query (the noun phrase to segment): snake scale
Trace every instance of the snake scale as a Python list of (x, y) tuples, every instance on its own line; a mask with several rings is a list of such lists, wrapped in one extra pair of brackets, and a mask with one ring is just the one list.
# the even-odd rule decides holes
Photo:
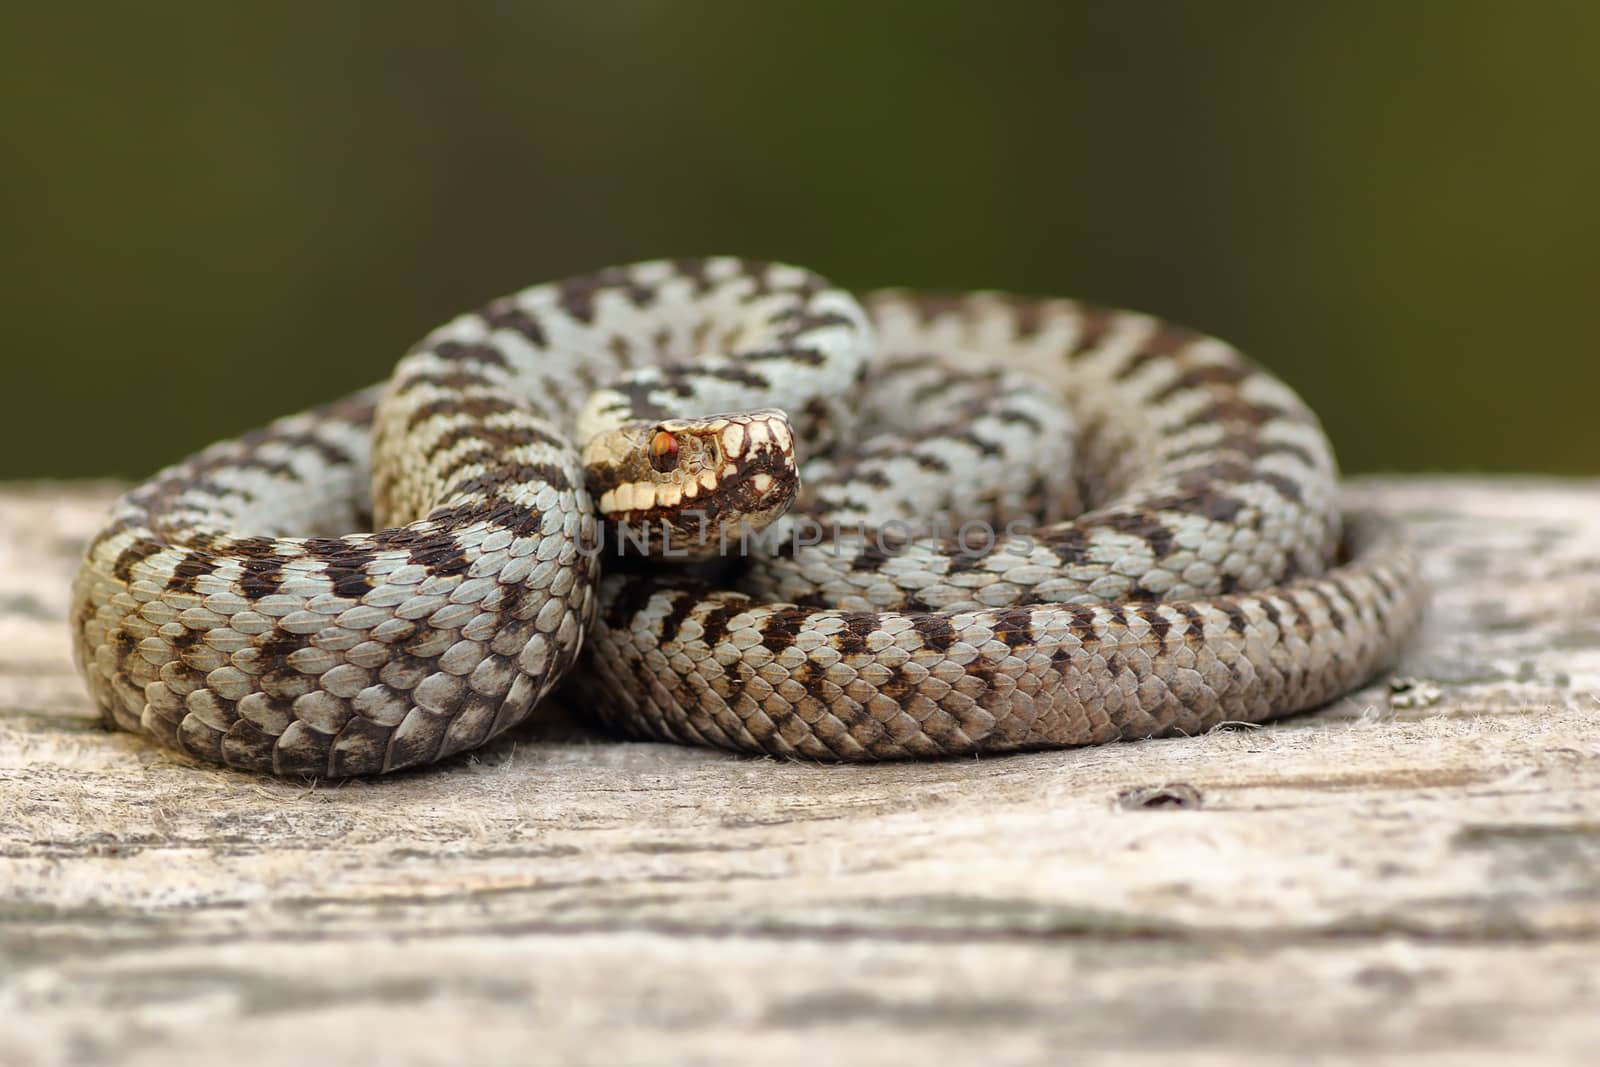
[[(722, 257), (640, 263), (524, 290), (442, 325), (402, 358), (387, 383), (205, 450), (125, 494), (86, 550), (70, 614), (79, 666), (108, 723), (232, 768), (289, 775), (350, 776), (423, 765), (477, 747), (522, 722), (557, 684), (617, 733), (795, 757), (854, 760), (990, 753), (1199, 732), (1226, 721), (1259, 722), (1328, 702), (1386, 667), (1419, 621), (1426, 596), (1415, 557), (1394, 528), (1374, 516), (1340, 515), (1336, 462), (1315, 417), (1291, 390), (1222, 342), (1143, 315), (1053, 299), (879, 291), (859, 299), (799, 267)], [(650, 560), (675, 538), (693, 563)], [(929, 516), (968, 518), (958, 534)], [(659, 530), (655, 550), (636, 535)]]

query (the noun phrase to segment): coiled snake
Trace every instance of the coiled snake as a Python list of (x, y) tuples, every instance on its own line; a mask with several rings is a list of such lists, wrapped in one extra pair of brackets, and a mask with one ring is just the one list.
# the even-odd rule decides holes
[[(1222, 343), (1137, 314), (984, 293), (947, 297), (884, 291), (858, 300), (798, 267), (719, 258), (644, 263), (521, 291), (443, 325), (403, 358), (387, 384), (203, 451), (124, 495), (86, 553), (71, 612), (79, 665), (108, 722), (203, 758), (249, 770), (324, 777), (376, 773), (428, 763), (478, 746), (518, 724), (564, 678), (581, 704), (622, 733), (806, 758), (867, 759), (1001, 752), (1201, 731), (1227, 720), (1258, 722), (1333, 700), (1387, 664), (1419, 619), (1425, 597), (1415, 560), (1396, 532), (1371, 517), (1340, 518), (1334, 457), (1314, 417), (1288, 388)], [(660, 550), (712, 560), (675, 568), (635, 558), (653, 530)], [(740, 567), (727, 562), (729, 543), (760, 557)]]

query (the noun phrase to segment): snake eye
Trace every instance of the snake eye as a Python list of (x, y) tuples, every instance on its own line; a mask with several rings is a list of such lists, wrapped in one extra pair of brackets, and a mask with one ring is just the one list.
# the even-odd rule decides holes
[(649, 444), (649, 453), (651, 465), (656, 472), (665, 473), (675, 470), (679, 461), (679, 445), (675, 436), (664, 430), (659, 430), (651, 436)]

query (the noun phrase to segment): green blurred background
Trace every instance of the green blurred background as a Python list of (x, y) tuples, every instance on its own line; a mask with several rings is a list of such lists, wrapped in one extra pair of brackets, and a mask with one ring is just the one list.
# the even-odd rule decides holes
[(637, 257), (719, 251), (791, 259), (853, 286), (991, 287), (1075, 295), (1153, 311), (1232, 339), (1294, 384), (1322, 414), (1347, 468), (1600, 471), (1596, 291), (1600, 270), (1600, 5), (1584, 3), (801, 3), (593, 0), (586, 3), (9, 4), (0, 15), (4, 374), (0, 476), (142, 475), (198, 446), (376, 379), (414, 339), (455, 312), (522, 285)]

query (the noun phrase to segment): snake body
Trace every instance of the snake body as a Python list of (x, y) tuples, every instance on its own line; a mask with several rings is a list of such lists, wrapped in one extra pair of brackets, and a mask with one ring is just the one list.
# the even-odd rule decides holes
[[(204, 451), (125, 494), (89, 547), (75, 587), (72, 620), (79, 666), (109, 723), (204, 758), (246, 770), (325, 777), (386, 772), (469, 750), (519, 724), (562, 679), (599, 718), (621, 733), (823, 760), (937, 756), (1090, 744), (1271, 719), (1334, 699), (1388, 664), (1419, 619), (1425, 598), (1415, 558), (1396, 531), (1375, 518), (1340, 516), (1333, 454), (1313, 415), (1288, 388), (1221, 342), (1133, 313), (984, 293), (945, 297), (886, 291), (858, 300), (799, 267), (717, 258), (643, 263), (521, 291), (443, 325), (403, 358), (388, 383)], [(799, 506), (771, 527), (783, 535), (730, 580), (617, 559), (607, 542), (633, 522), (668, 521), (685, 504), (723, 533), (774, 518), (796, 454), (811, 450)], [(883, 522), (966, 501), (995, 522), (1031, 512), (1045, 521), (980, 541)], [(824, 532), (812, 545), (790, 536), (802, 518)]]

